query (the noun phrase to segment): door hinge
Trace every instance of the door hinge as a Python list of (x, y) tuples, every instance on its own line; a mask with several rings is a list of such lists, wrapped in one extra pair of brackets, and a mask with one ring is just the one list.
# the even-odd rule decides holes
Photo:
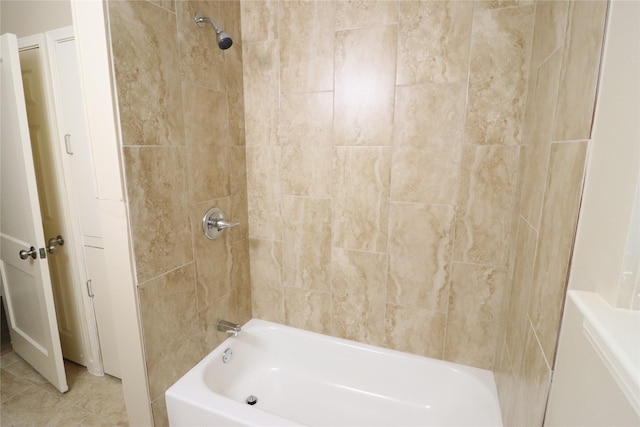
[(95, 297), (92, 289), (92, 281), (90, 278), (86, 283), (88, 295), (91, 298)]

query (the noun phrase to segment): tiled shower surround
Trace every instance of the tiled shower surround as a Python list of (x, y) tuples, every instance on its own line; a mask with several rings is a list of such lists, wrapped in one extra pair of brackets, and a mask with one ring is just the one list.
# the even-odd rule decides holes
[[(108, 7), (122, 135), (123, 154), (131, 232), (133, 239), (137, 284), (150, 396), (156, 426), (167, 425), (164, 391), (226, 337), (214, 329), (219, 318), (242, 323), (251, 318), (251, 297), (248, 247), (242, 70), (242, 44), (240, 34), (240, 6), (238, 2), (109, 1)], [(201, 231), (201, 220), (207, 209), (219, 206), (230, 221), (243, 223), (242, 227), (227, 230), (223, 238), (214, 241), (206, 240)], [(214, 30), (195, 26), (194, 15), (198, 11), (219, 21), (234, 37), (235, 47), (223, 52), (216, 47)]]
[[(505, 425), (541, 425), (554, 354), (591, 123), (606, 6), (604, 1), (494, 1), (309, 1), (109, 1), (109, 14), (123, 138), (123, 153), (150, 390), (156, 425), (166, 423), (163, 395), (165, 389), (224, 337), (213, 330), (218, 317), (241, 322), (252, 316), (341, 337), (495, 370)], [(199, 221), (206, 208), (220, 205), (231, 220), (244, 224), (218, 241), (206, 241), (199, 231)], [(198, 28), (192, 21), (196, 11), (215, 18), (235, 40), (228, 51), (218, 50), (212, 28)]]

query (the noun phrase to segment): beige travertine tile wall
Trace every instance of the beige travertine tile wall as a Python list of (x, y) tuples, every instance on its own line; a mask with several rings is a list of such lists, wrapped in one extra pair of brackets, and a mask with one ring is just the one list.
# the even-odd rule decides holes
[[(238, 1), (118, 1), (108, 2), (109, 20), (122, 132), (123, 154), (131, 230), (133, 238), (137, 282), (151, 404), (156, 426), (167, 425), (164, 391), (224, 338), (214, 327), (219, 318), (242, 323), (251, 317), (251, 306), (245, 149), (240, 6)], [(230, 220), (242, 223), (241, 227), (228, 230), (220, 240), (208, 241), (201, 233), (201, 218), (207, 209), (216, 206), (222, 208)], [(214, 18), (234, 38), (234, 46), (224, 51), (218, 49), (212, 27), (200, 28), (192, 21), (197, 11)]]
[(508, 295), (507, 276), (522, 135), (535, 13), (534, 2), (498, 1), (242, 1), (242, 12), (248, 202), (253, 315), (319, 332), (492, 369), (500, 332), (503, 295)]
[(537, 3), (531, 67), (519, 172), (519, 200), (513, 219), (517, 230), (510, 262), (512, 276), (509, 294), (505, 300), (506, 319), (499, 343), (495, 370), (505, 426), (541, 426), (555, 357), (556, 344), (566, 288), (566, 281), (578, 214), (587, 149), (589, 141), (607, 5), (606, 1), (542, 1)]

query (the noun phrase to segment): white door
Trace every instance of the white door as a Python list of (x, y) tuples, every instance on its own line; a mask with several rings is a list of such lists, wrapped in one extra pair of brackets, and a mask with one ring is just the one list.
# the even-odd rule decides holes
[(95, 318), (104, 372), (113, 376), (120, 377), (119, 359), (117, 348), (117, 337), (113, 319), (110, 290), (104, 256), (103, 231), (99, 220), (100, 216), (95, 179), (94, 163), (89, 141), (89, 134), (86, 124), (86, 116), (74, 36), (72, 26), (48, 32), (46, 37), (50, 40), (49, 49), (53, 89), (56, 95), (59, 139), (65, 142), (61, 151), (63, 160), (62, 165), (67, 181), (68, 194), (72, 195), (68, 202), (75, 214), (75, 229), (81, 241), (78, 247), (78, 263), (84, 261), (85, 273), (93, 294), (92, 302), (93, 312), (88, 318)]
[(0, 195), (0, 269), (9, 320), (9, 327), (14, 350), (57, 388), (61, 393), (68, 390), (63, 362), (51, 284), (46, 256), (45, 239), (43, 231), (27, 121), (16, 36), (12, 34), (1, 35), (0, 79), (1, 83)]
[(80, 288), (78, 275), (73, 271), (76, 264), (71, 231), (66, 226), (64, 207), (66, 200), (65, 189), (57, 176), (55, 154), (53, 122), (47, 107), (47, 96), (45, 89), (46, 70), (40, 47), (36, 46), (19, 52), (30, 138), (42, 219), (42, 225), (47, 241), (60, 235), (67, 244), (56, 247), (55, 252), (47, 256), (50, 271), (60, 338), (64, 357), (83, 366), (87, 366), (84, 350), (80, 316), (81, 302), (76, 296), (75, 289)]

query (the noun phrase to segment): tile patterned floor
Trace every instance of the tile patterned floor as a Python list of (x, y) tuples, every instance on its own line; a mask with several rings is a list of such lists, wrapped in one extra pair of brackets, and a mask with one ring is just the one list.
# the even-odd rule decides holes
[(4, 427), (75, 426), (128, 426), (123, 394), (120, 380), (106, 375), (102, 377), (93, 376), (84, 367), (65, 360), (65, 367), (69, 391), (63, 394), (60, 393), (14, 352), (4, 349), (0, 358), (0, 425)]

